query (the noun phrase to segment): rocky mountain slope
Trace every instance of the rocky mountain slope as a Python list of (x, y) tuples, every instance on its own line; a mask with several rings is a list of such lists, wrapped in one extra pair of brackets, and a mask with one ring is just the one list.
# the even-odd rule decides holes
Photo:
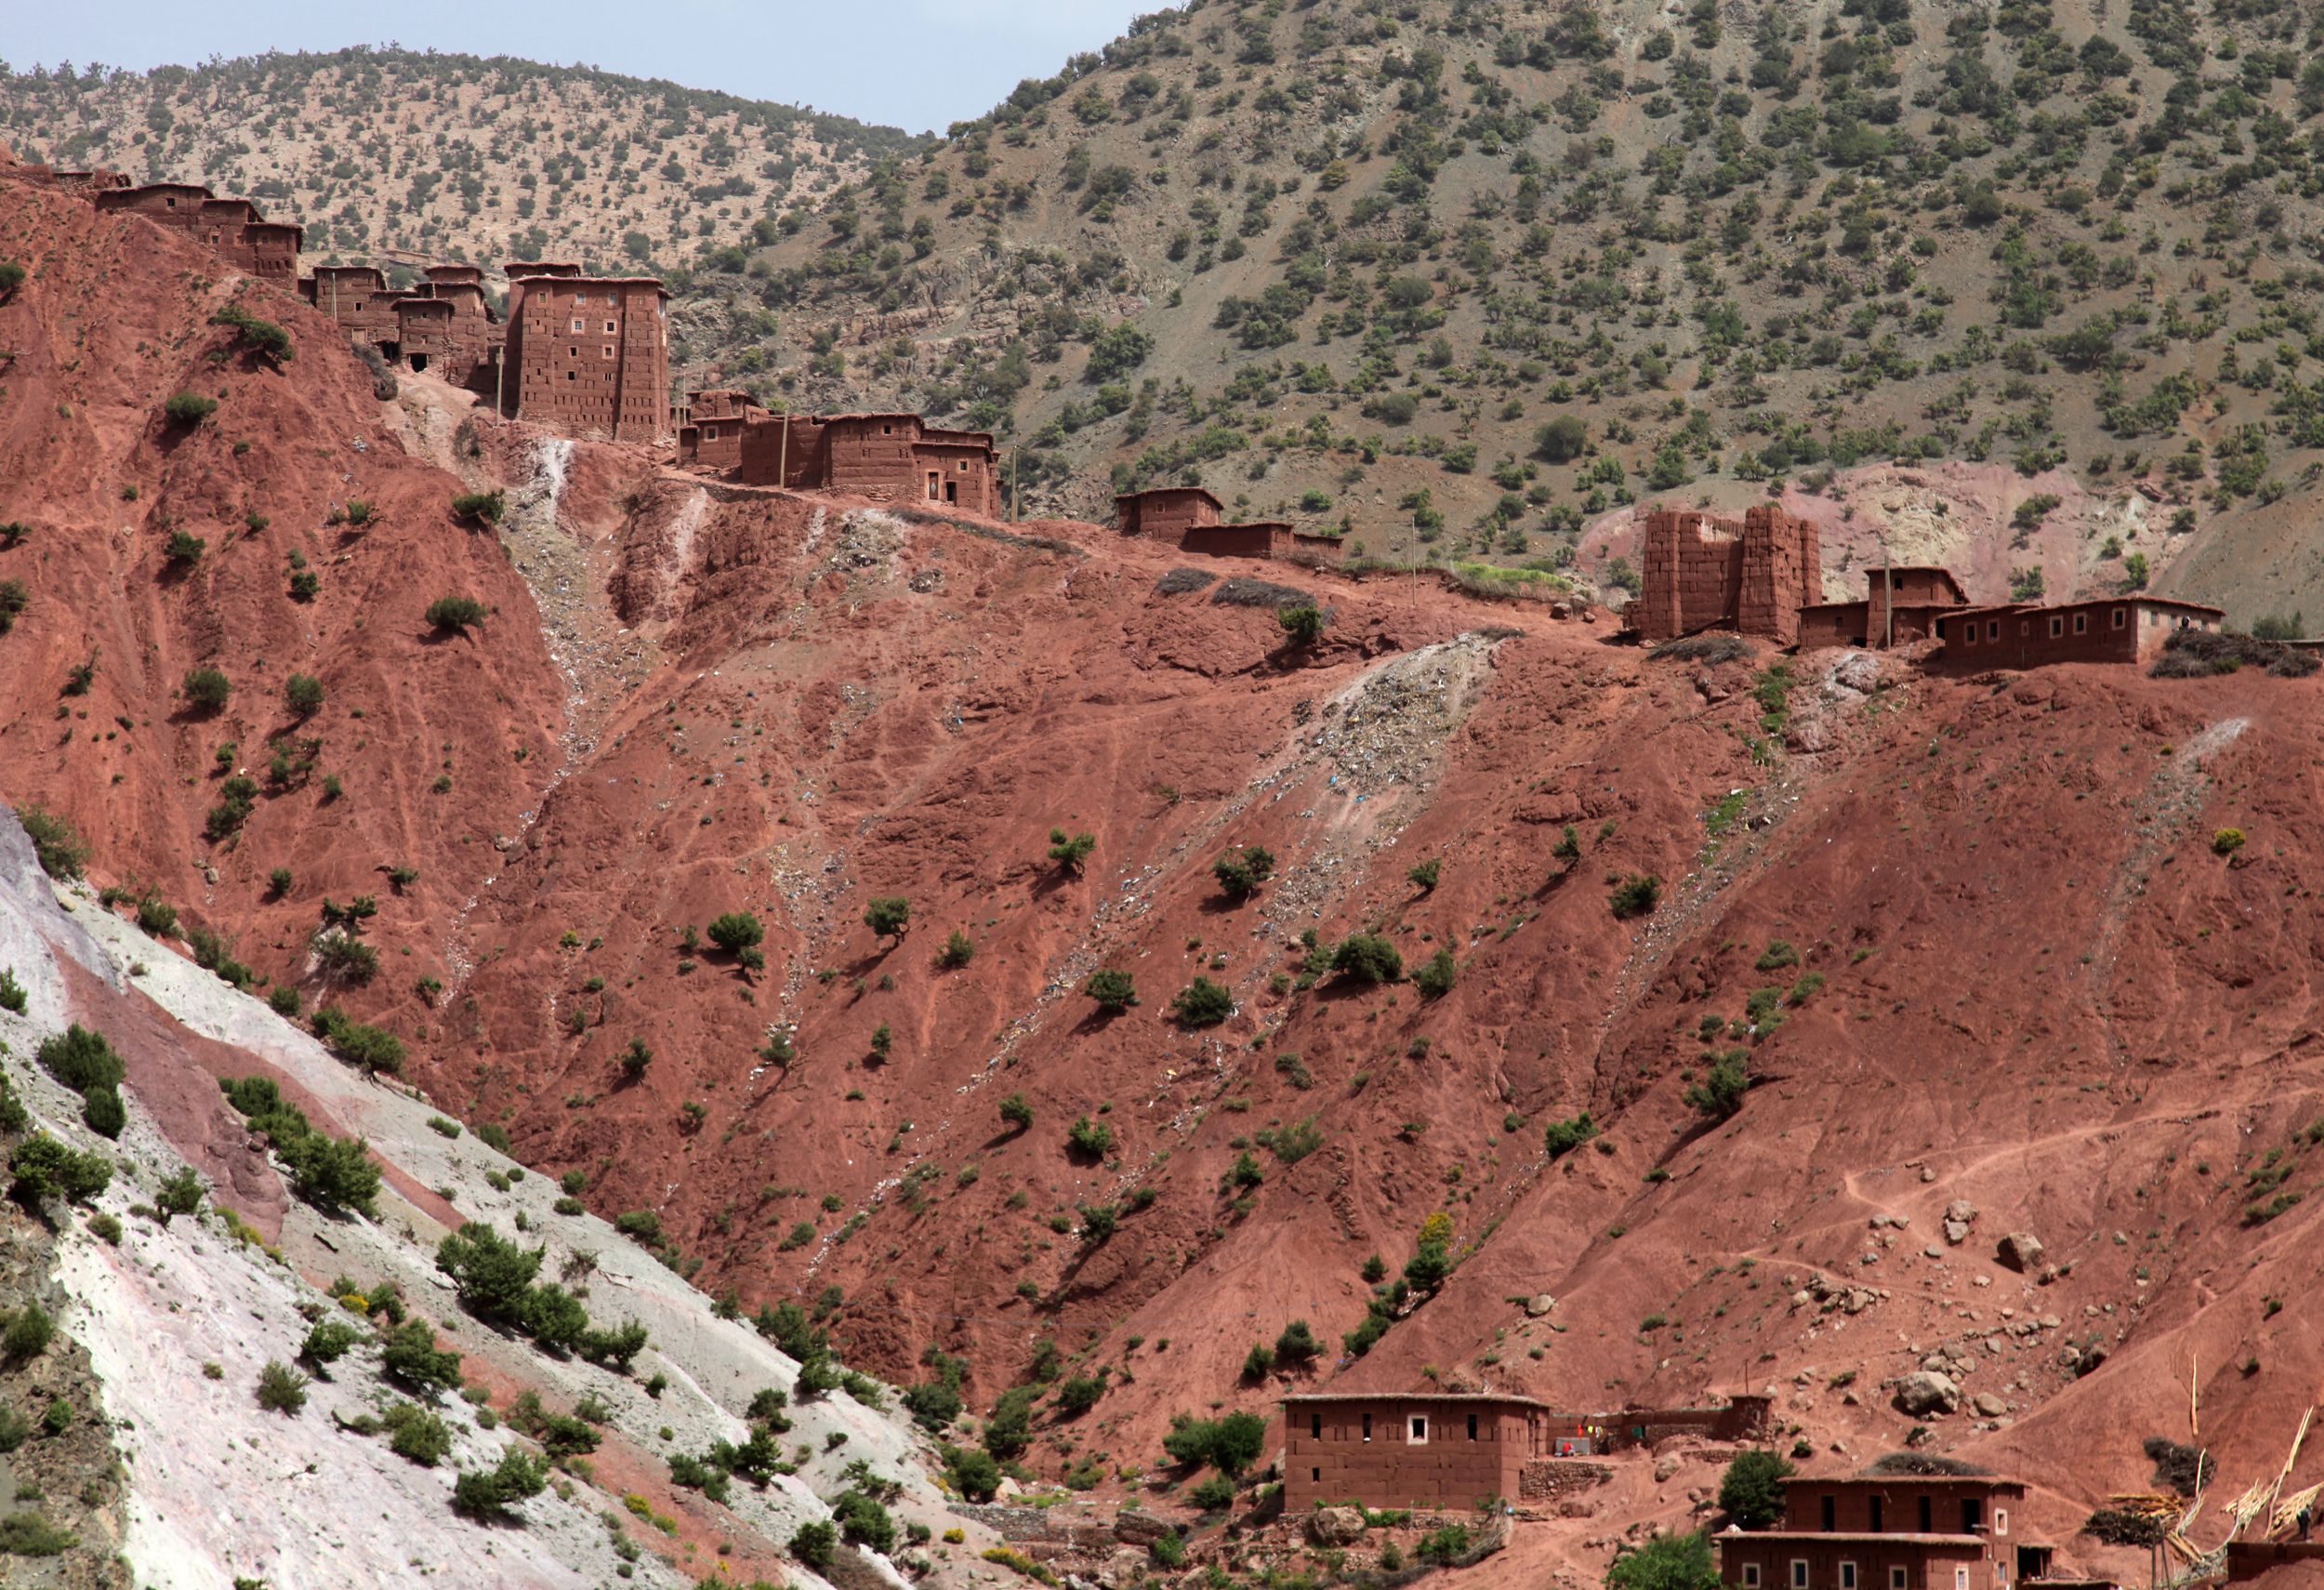
[[(739, 489), (481, 417), (425, 380), (389, 402), (303, 305), (218, 276), (201, 252), (52, 194), (4, 192), (32, 272), (0, 317), (11, 362), (0, 465), (16, 490), (0, 574), (24, 594), (0, 652), (0, 795), (84, 835), (98, 896), (213, 972), (316, 1018), (337, 1059), (299, 1041), (303, 1071), (398, 1067), (466, 1138), (502, 1133), (534, 1189), (548, 1179), (777, 1341), (812, 1312), (847, 1364), (917, 1385), (915, 1408), (1023, 1475), (1193, 1515), (1194, 1476), (1159, 1449), (1173, 1414), (1267, 1410), (1288, 1387), (1485, 1384), (1604, 1410), (1775, 1385), (1787, 1439), (1837, 1463), (1908, 1443), (2040, 1477), (2033, 1521), (2062, 1541), (2104, 1494), (2145, 1482), (2144, 1437), (2184, 1438), (2188, 1382), (2227, 1475), (2274, 1464), (2324, 1367), (2298, 1302), (2316, 1282), (2319, 1095), (2304, 881), (2316, 852), (2317, 683), (2247, 671), (2189, 681), (2079, 667), (2020, 679), (1923, 676), (1902, 658), (1653, 657), (1614, 643), (1604, 616), (1477, 595), (1452, 580), (1208, 564), (1072, 522), (1001, 523)], [(1593, 1517), (1523, 1532), (1491, 1575), (1596, 1574), (1619, 1534), (1705, 1515), (1712, 1453), (1628, 1475)], [(274, 366), (210, 318), (237, 297), (280, 322), (295, 353)], [(1850, 501), (1908, 501), (1929, 484), (1871, 470), (1831, 483)], [(496, 535), (451, 512), (456, 491), (508, 493)], [(465, 633), (423, 610), (466, 593), (492, 611)], [(1892, 1396), (1924, 1372), (1952, 1388), (1906, 1414)], [(1310, 603), (1327, 622), (1300, 645), (1275, 614)], [(288, 1044), (272, 1017), (209, 1036)], [(1095, 972), (1127, 974), (1117, 1014), (1090, 995)], [(218, 400), (196, 423), (165, 412), (185, 391)]]
[(926, 140), (839, 117), (583, 68), (390, 48), (358, 48), (325, 54), (288, 53), (136, 73), (95, 64), (0, 75), (0, 137), (43, 148), (57, 165), (113, 167), (142, 179), (196, 181), (257, 199), (270, 214), (304, 222), (307, 249), (320, 259), (419, 263), (453, 258), (496, 265), (508, 258), (573, 257), (601, 268), (676, 265), (703, 242), (724, 247), (746, 237), (758, 215), (812, 198), (882, 156), (910, 152)]

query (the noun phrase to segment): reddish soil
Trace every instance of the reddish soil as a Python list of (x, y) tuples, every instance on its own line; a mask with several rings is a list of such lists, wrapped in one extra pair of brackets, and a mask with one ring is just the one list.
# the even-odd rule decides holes
[[(203, 265), (70, 205), (0, 192), (0, 219), (40, 238), (36, 279), (0, 315), (0, 344), (16, 346), (0, 461), (36, 535), (0, 561), (35, 597), (0, 659), (0, 794), (67, 811), (92, 834), (102, 876), (152, 881), (271, 976), (297, 975), (321, 894), (379, 893), (382, 977), (347, 1000), (412, 1041), (414, 1077), (443, 1108), (506, 1126), (528, 1164), (586, 1173), (600, 1211), (652, 1210), (708, 1289), (758, 1305), (843, 1288), (837, 1334), (852, 1361), (905, 1379), (928, 1345), (966, 1356), (980, 1405), (1017, 1380), (1041, 1337), (1115, 1370), (1099, 1407), (1045, 1431), (1036, 1465), (1151, 1464), (1172, 1411), (1267, 1405), (1291, 1383), (1411, 1388), (1432, 1373), (1598, 1410), (1772, 1385), (1817, 1465), (1852, 1469), (1908, 1437), (1882, 1383), (1952, 1345), (2000, 1414), (1934, 1420), (1931, 1445), (2027, 1476), (2036, 1532), (2067, 1544), (2093, 1502), (2147, 1483), (2143, 1437), (2187, 1438), (2189, 1377), (2226, 1484), (2273, 1469), (2324, 1373), (2316, 1198), (2248, 1225), (2247, 1207), (2318, 1188), (2324, 1070), (2314, 989), (2324, 684), (2241, 674), (2189, 683), (2084, 666), (2022, 677), (1927, 680), (1893, 658), (1875, 694), (1825, 688), (1829, 658), (1797, 658), (1789, 749), (1769, 744), (1750, 667), (1652, 661), (1592, 626), (1433, 588), (1221, 560), (1203, 568), (1314, 591), (1333, 621), (1311, 654), (1287, 654), (1270, 612), (1156, 589), (1187, 558), (1090, 526), (849, 517), (865, 506), (705, 485), (616, 449), (577, 448), (561, 510), (602, 609), (643, 651), (634, 674), (581, 673), (597, 731), (549, 793), (564, 693), (516, 573), (444, 512), (449, 476), (347, 440), (381, 435), (364, 373), (285, 301), (301, 356), (287, 371), (208, 366)], [(266, 799), (237, 844), (203, 841), (211, 745), (285, 730), (272, 706), (293, 665), (325, 679), (324, 761), (349, 789)], [(1453, 1218), (1459, 1268), (1363, 1360), (1258, 1384), (1239, 1378), (1244, 1353), (1298, 1317), (1332, 1343), (1364, 1317), (1366, 1255), (1399, 1269), (1436, 1209)], [(1702, 1026), (1813, 973), (1824, 981), (1747, 1049), (1755, 1084), (1734, 1119), (1708, 1127), (1684, 1095), (1703, 1068)], [(1451, 991), (1292, 986), (1305, 931), (1386, 933), (1412, 968), (1446, 947), (1460, 967)], [(236, 677), (228, 723), (175, 719), (170, 688), (198, 660)], [(416, 612), (456, 586), (501, 609), (473, 640), (428, 643)], [(1272, 849), (1277, 876), (1239, 907), (1221, 899), (1208, 866), (1236, 842)], [(762, 974), (682, 934), (743, 908), (766, 924)], [(152, 412), (194, 377), (227, 394), (211, 424), (171, 445)], [(1187, 1032), (1167, 1006), (1197, 972), (1234, 990), (1232, 1020)], [(1100, 964), (1133, 971), (1142, 1003), (1109, 1021), (1074, 990)], [(104, 663), (85, 719), (50, 722), (64, 670), (97, 643)], [(214, 543), (192, 580), (159, 573), (165, 510)], [(480, 470), (522, 475), (529, 439), (483, 418)], [(377, 527), (341, 541), (321, 517), (357, 487), (386, 508)], [(1542, 1127), (1587, 1109), (1605, 1135), (1551, 1164)], [(326, 577), (310, 607), (282, 594), (283, 552), (299, 544)], [(1617, 921), (1609, 877), (1660, 876), (1656, 912)], [(861, 920), (884, 894), (910, 898), (913, 931), (886, 945)], [(1798, 1297), (1817, 1279), (1885, 1292), (1854, 1315)], [(2053, 1277), (2003, 1269), (1995, 1243), (2037, 1232)], [(1052, 827), (1096, 836), (1083, 877), (1046, 859)], [(1116, 1137), (1103, 1161), (1068, 1155), (1066, 1126), (1085, 1113)], [(1287, 1164), (1260, 1136), (1311, 1118), (1322, 1146)], [(1417, 673), (1396, 700), (1334, 705), (1368, 679)], [(1683, 1481), (1613, 1520), (1685, 1517)], [(1124, 1209), (1109, 1240), (1078, 1240), (1076, 1207)], [(1265, 1178), (1241, 1200), (1221, 1184), (1247, 1148)], [(143, 310), (73, 316), (124, 280)], [(1954, 1199), (1979, 1211), (1961, 1246), (1939, 1230)], [(423, 875), (401, 898), (372, 869), (403, 860)], [(1564, 1536), (1525, 1559), (1603, 1562)], [(654, 1053), (635, 1081), (616, 1062), (634, 1039)], [(2089, 1344), (2111, 1356), (2078, 1379), (2066, 1358)], [(997, 1111), (1010, 1093), (1035, 1112), (1018, 1133)], [(290, 899), (265, 896), (273, 865), (297, 873)], [(1443, 863), (1433, 892), (1406, 881), (1420, 857)], [(1747, 791), (1716, 840), (1705, 815)], [(274, 526), (227, 537), (254, 504)], [(956, 928), (974, 960), (939, 963)], [(797, 1057), (759, 1053), (779, 1024)]]

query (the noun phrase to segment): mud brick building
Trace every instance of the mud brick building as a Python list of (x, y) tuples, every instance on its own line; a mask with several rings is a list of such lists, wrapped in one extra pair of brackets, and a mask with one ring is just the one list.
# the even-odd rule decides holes
[(1770, 1402), (1766, 1397), (1738, 1397), (1720, 1406), (1588, 1414), (1563, 1413), (1538, 1399), (1519, 1395), (1425, 1392), (1407, 1395), (1313, 1394), (1284, 1398), (1286, 1506), (1296, 1512), (1319, 1503), (1359, 1502), (1375, 1509), (1417, 1506), (1469, 1507), (1487, 1497), (1538, 1500), (1603, 1479), (1602, 1466), (1574, 1462), (1679, 1436), (1730, 1442), (1761, 1438), (1767, 1429)]
[(1803, 650), (1844, 646), (1878, 648), (1932, 640), (1937, 618), (1967, 605), (1966, 593), (1948, 570), (1933, 564), (1868, 569), (1868, 597), (1861, 601), (1811, 603), (1800, 609), (1797, 644)]
[(1785, 1480), (1785, 1517), (1776, 1530), (1747, 1532), (1733, 1527), (1716, 1536), (1722, 1582), (1739, 1590), (2014, 1590), (2018, 1585), (2089, 1583), (2053, 1576), (2053, 1547), (2025, 1540), (2013, 1520), (2027, 1491), (2022, 1481), (1992, 1476), (1867, 1473), (1851, 1477), (1793, 1477)]
[(740, 444), (738, 477), (746, 484), (842, 493), (893, 502), (918, 502), (993, 516), (1001, 510), (996, 451), (990, 434), (928, 427), (918, 414), (884, 413), (832, 416), (751, 415), (746, 419)]
[(514, 417), (584, 439), (650, 442), (667, 434), (669, 418), (667, 315), (668, 294), (657, 279), (641, 277), (600, 278), (577, 274), (577, 268), (514, 261), (507, 266), (510, 283), (501, 405)]
[(1547, 1454), (1546, 1427), (1554, 1416), (1547, 1405), (1526, 1397), (1438, 1393), (1409, 1396), (1296, 1396), (1286, 1398), (1285, 1498), (1287, 1512), (1301, 1513), (1316, 1504), (1359, 1502), (1373, 1508), (1472, 1507), (1487, 1497), (1517, 1497), (1527, 1460)]
[(2143, 596), (2119, 596), (2048, 605), (2012, 603), (1969, 607), (1934, 618), (1933, 629), (1942, 647), (1930, 665), (1948, 669), (2023, 669), (2061, 662), (2143, 663), (2159, 656), (2173, 631), (2184, 629), (2217, 630), (2225, 617), (2223, 609), (2172, 599)]
[(695, 392), (683, 401), (678, 427), (678, 461), (682, 465), (695, 464), (725, 471), (740, 468), (743, 435), (747, 420), (767, 414), (756, 406), (747, 391), (736, 390), (713, 390)]
[(1800, 609), (1822, 600), (1820, 536), (1814, 520), (1795, 518), (1772, 504), (1749, 508), (1741, 521), (1720, 519), (1693, 510), (1657, 510), (1647, 515), (1644, 541), (1641, 593), (1628, 609), (1629, 622), (1644, 640), (1654, 643), (1707, 629), (1723, 628), (1789, 646), (1799, 642)]
[(208, 188), (197, 184), (153, 183), (138, 186), (92, 187), (86, 191), (99, 211), (135, 214), (181, 232), (216, 253), (225, 262), (257, 277), (287, 286), (296, 285), (303, 228), (295, 223), (267, 221), (255, 205), (246, 199), (216, 197)]
[(1146, 535), (1182, 539), (1191, 529), (1221, 524), (1223, 509), (1218, 497), (1203, 487), (1180, 486), (1156, 488), (1116, 496), (1117, 528), (1122, 535)]
[(366, 265), (321, 266), (298, 283), (298, 295), (331, 317), (350, 338), (376, 348), (385, 358), (416, 372), (432, 372), (452, 384), (490, 392), (501, 356), (505, 329), (491, 311), (480, 266), (439, 263), (424, 268), (424, 280), (402, 290), (390, 285), (377, 267)]

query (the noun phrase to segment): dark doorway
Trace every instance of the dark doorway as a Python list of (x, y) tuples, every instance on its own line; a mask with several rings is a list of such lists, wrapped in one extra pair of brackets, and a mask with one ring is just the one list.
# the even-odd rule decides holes
[(416, 352), (410, 356), (410, 367), (416, 372), (423, 372), (427, 367), (429, 355)]
[(953, 481), (946, 481), (944, 487), (944, 499), (947, 504), (957, 504), (957, 483)]

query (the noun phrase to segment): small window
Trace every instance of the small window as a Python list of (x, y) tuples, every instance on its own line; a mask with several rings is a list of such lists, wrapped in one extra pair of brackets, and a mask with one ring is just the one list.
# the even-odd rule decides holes
[(1478, 1439), (1479, 1426), (1478, 1415), (1472, 1413), (1467, 1416), (1467, 1432), (1468, 1439), (1474, 1441)]
[(1993, 1531), (1997, 1536), (2008, 1534), (2008, 1514), (2007, 1509), (1996, 1508), (1994, 1515)]
[(1820, 1528), (1825, 1532), (1835, 1532), (1837, 1529), (1837, 1499), (1835, 1495), (1827, 1494), (1820, 1498)]
[(1316, 1483), (1320, 1483), (1320, 1467), (1311, 1467), (1311, 1481)]
[(1742, 1577), (1740, 1582), (1746, 1590), (1757, 1590), (1761, 1583), (1761, 1565), (1755, 1562), (1743, 1564), (1741, 1570)]
[(2057, 638), (2063, 635), (2065, 627), (2064, 618), (2058, 616), (2053, 616), (2049, 620), (2049, 633), (2052, 638)]
[(1858, 1590), (1857, 1564), (1853, 1561), (1843, 1560), (1839, 1565), (1839, 1590)]
[(1320, 1439), (1322, 1435), (1322, 1423), (1320, 1413), (1311, 1413), (1311, 1438)]
[(1998, 642), (2000, 630), (2000, 620), (1988, 620), (1987, 627), (1987, 641)]
[(609, 319), (604, 322), (604, 334), (613, 335), (616, 333), (619, 327), (614, 320)]
[(1428, 1423), (1425, 1415), (1414, 1414), (1409, 1419), (1408, 1444), (1428, 1444)]
[(2087, 632), (2087, 614), (2079, 612), (2074, 615), (2073, 625), (2074, 632), (2078, 635)]
[(2125, 610), (2119, 607), (2112, 611), (2112, 627), (2118, 629), (2124, 629), (2126, 621)]
[(1955, 1568), (1954, 1580), (1955, 1590), (1970, 1590), (1971, 1581), (1971, 1570), (1965, 1566)]
[(1367, 1412), (1362, 1416), (1362, 1438), (1366, 1443), (1372, 1440), (1373, 1415)]
[(883, 423), (881, 430), (883, 436), (891, 434), (892, 431), (892, 424)]
[(1890, 1590), (1908, 1590), (1908, 1570), (1902, 1566), (1892, 1566), (1889, 1570), (1889, 1581)]
[(601, 357), (602, 361), (610, 361), (614, 358), (614, 350), (611, 344), (601, 345)]
[(1869, 1518), (1869, 1532), (1876, 1533), (1883, 1532), (1884, 1498), (1877, 1493), (1868, 1497)]
[(1789, 1583), (1792, 1590), (1807, 1590), (1809, 1583), (1809, 1565), (1805, 1559), (1791, 1559), (1789, 1566)]
[(576, 316), (572, 318), (571, 326), (572, 333), (577, 335), (584, 331), (584, 320), (580, 317)]

